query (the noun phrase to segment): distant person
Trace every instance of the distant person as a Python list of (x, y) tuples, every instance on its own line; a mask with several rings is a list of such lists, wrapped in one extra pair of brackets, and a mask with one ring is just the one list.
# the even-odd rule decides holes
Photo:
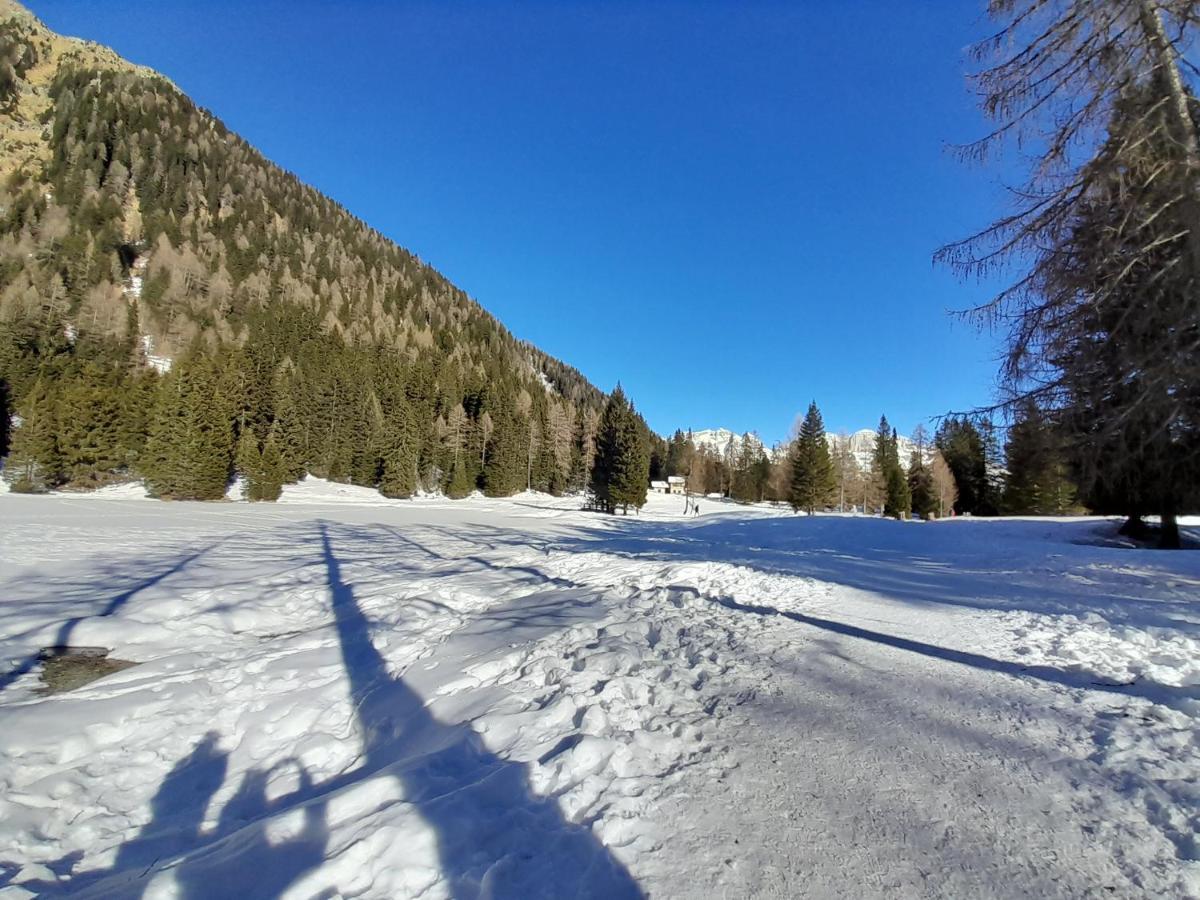
[(698, 501), (693, 504), (693, 516), (699, 516), (699, 506)]

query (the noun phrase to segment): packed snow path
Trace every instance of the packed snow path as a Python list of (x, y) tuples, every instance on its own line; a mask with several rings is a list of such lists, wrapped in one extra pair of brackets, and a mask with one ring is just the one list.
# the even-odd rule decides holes
[[(853, 518), (806, 518), (708, 503), (700, 519), (676, 519), (678, 498), (654, 498), (645, 516), (613, 520), (576, 511), (569, 500), (371, 502), (366, 493), (308, 482), (275, 506), (172, 504), (130, 499), (0, 498), (0, 895), (307, 897), (974, 897), (1199, 896), (1200, 555), (1094, 547), (1100, 522), (1011, 521), (908, 524)], [(64, 695), (37, 694), (36, 651), (53, 644), (99, 645), (141, 664)]]

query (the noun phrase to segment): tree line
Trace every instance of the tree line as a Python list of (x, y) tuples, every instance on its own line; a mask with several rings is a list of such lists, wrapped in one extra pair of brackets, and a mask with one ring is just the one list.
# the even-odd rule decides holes
[(749, 433), (719, 453), (707, 446), (697, 446), (690, 433), (680, 430), (652, 451), (651, 477), (684, 476), (691, 493), (717, 493), (736, 501), (785, 503), (808, 513), (824, 510), (858, 511), (894, 517), (934, 518), (955, 515), (1063, 515), (1085, 511), (1062, 440), (1052, 425), (1032, 407), (1009, 428), (1003, 445), (992, 422), (959, 415), (943, 418), (932, 436), (921, 424), (912, 433), (907, 459), (901, 457), (899, 434), (882, 416), (864, 464), (854, 450), (849, 435), (827, 434), (821, 413), (814, 401), (800, 421), (792, 438), (768, 451), (761, 441)]

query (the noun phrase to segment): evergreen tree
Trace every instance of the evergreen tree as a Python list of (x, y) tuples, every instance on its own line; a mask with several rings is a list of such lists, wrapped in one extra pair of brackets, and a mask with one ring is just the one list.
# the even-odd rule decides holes
[(18, 410), (21, 423), (14, 431), (4, 474), (14, 492), (37, 493), (46, 491), (62, 483), (62, 458), (58, 442), (57, 403), (52, 383), (39, 378)]
[(626, 512), (630, 506), (639, 508), (645, 503), (649, 479), (649, 452), (639, 428), (639, 420), (619, 383), (609, 398), (600, 417), (596, 440), (596, 450), (590, 485), (594, 505), (603, 512), (614, 513), (619, 506)]
[(490, 497), (506, 497), (517, 493), (525, 488), (527, 481), (527, 456), (528, 436), (514, 407), (511, 411), (506, 408), (497, 411), (483, 475), (484, 493)]
[(891, 472), (898, 462), (895, 456), (895, 446), (892, 441), (893, 430), (885, 416), (882, 416), (876, 432), (870, 471), (864, 485), (864, 506), (870, 505), (875, 511), (882, 511), (887, 514), (889, 496), (893, 493)]
[(65, 381), (60, 393), (58, 411), (59, 437), (62, 460), (66, 476), (75, 487), (96, 487), (111, 479), (121, 466), (120, 441), (121, 408), (119, 386), (95, 363), (85, 365), (79, 376)]
[(161, 384), (147, 444), (144, 471), (150, 492), (164, 499), (187, 500), (212, 500), (224, 497), (232, 462), (233, 440), (229, 416), (218, 390), (219, 379), (215, 364), (195, 349), (175, 364)]
[(996, 513), (988, 477), (985, 443), (979, 429), (966, 417), (947, 417), (940, 425), (935, 437), (935, 444), (953, 475), (959, 493), (953, 509), (959, 514), (992, 515)]
[(244, 498), (251, 501), (258, 500), (256, 485), (261, 467), (261, 453), (256, 439), (251, 429), (244, 427), (239, 438), (235, 454), (235, 469), (243, 481), (242, 489)]
[(912, 511), (916, 515), (924, 519), (930, 519), (938, 512), (939, 503), (932, 470), (926, 463), (920, 450), (914, 449), (911, 456), (907, 478)]
[(896, 432), (893, 428), (890, 435), (886, 440), (885, 463), (887, 467), (885, 473), (886, 495), (883, 515), (901, 519), (911, 512), (911, 496), (907, 479), (899, 462), (898, 437)]
[(378, 487), (383, 496), (394, 498), (410, 498), (418, 488), (418, 455), (417, 438), (413, 430), (413, 414), (407, 402), (401, 400), (391, 409), (384, 431), (382, 463), (382, 472)]
[(450, 481), (446, 493), (451, 499), (461, 499), (467, 497), (476, 487), (474, 479), (470, 477), (465, 460), (460, 459), (453, 464)]
[(1010, 514), (1060, 515), (1071, 511), (1075, 504), (1075, 490), (1068, 475), (1068, 467), (1060, 434), (1033, 402), (1022, 404), (1020, 415), (1009, 430), (1005, 447), (1007, 476), (1003, 499), (1005, 511)]
[(273, 435), (269, 435), (267, 440), (262, 449), (259, 488), (259, 499), (263, 501), (274, 501), (279, 499), (286, 476), (286, 471), (282, 456), (274, 439)]
[(797, 511), (802, 509), (812, 516), (816, 509), (824, 506), (836, 487), (833, 465), (830, 455), (822, 417), (816, 404), (811, 402), (792, 450), (791, 458), (792, 476), (789, 500), (793, 509)]
[(290, 379), (281, 375), (276, 377), (273, 389), (273, 404), (275, 417), (271, 427), (271, 436), (280, 455), (283, 483), (292, 483), (304, 477), (308, 455), (306, 430), (294, 397)]

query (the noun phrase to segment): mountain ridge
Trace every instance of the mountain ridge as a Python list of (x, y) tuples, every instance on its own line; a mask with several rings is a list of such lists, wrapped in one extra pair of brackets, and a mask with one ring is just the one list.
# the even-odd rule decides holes
[[(768, 448), (755, 432), (738, 433), (726, 428), (716, 428), (683, 432), (691, 435), (693, 443), (697, 448), (704, 447), (719, 456), (731, 455), (735, 457), (741, 452), (745, 438), (749, 437), (760, 445), (773, 461), (786, 454), (787, 442)], [(843, 439), (848, 443), (852, 454), (860, 466), (865, 469), (870, 467), (876, 439), (876, 430), (864, 428), (847, 435), (837, 432), (826, 432), (826, 438), (831, 450), (835, 450)], [(910, 456), (916, 446), (908, 437), (897, 435), (897, 444), (902, 465), (907, 467)]]

